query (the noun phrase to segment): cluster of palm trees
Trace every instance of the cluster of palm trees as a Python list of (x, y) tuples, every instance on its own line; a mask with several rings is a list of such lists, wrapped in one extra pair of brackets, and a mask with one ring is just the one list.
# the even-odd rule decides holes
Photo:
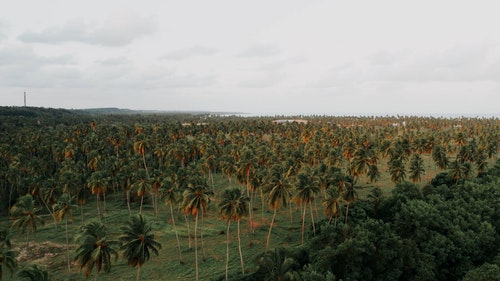
[[(180, 210), (185, 215), (187, 228), (189, 233), (189, 214), (194, 220), (194, 242), (196, 274), (198, 280), (198, 248), (204, 261), (203, 232), (203, 219), (213, 198), (220, 197), (219, 212), (226, 222), (228, 247), (231, 221), (237, 221), (239, 253), (242, 273), (244, 266), (241, 248), (240, 221), (248, 216), (250, 240), (255, 227), (256, 211), (260, 208), (263, 222), (265, 210), (269, 208), (272, 212), (265, 248), (266, 253), (271, 245), (272, 230), (280, 209), (289, 207), (291, 227), (293, 224), (293, 206), (300, 209), (301, 243), (305, 240), (306, 216), (308, 210), (313, 235), (315, 231), (315, 219), (320, 202), (328, 219), (337, 221), (345, 212), (344, 222), (348, 222), (349, 206), (356, 200), (361, 186), (373, 183), (386, 176), (396, 183), (408, 180), (419, 183), (424, 175), (448, 170), (456, 181), (484, 172), (489, 159), (497, 156), (500, 124), (497, 119), (441, 119), (409, 117), (363, 118), (335, 118), (319, 117), (311, 118), (308, 124), (289, 123), (285, 125), (274, 125), (270, 119), (214, 118), (202, 125), (184, 124), (175, 120), (156, 118), (154, 122), (132, 123), (124, 117), (112, 122), (96, 118), (94, 122), (51, 127), (31, 127), (8, 131), (0, 137), (0, 201), (7, 202), (7, 206), (1, 206), (13, 219), (12, 228), (25, 231), (28, 250), (30, 230), (35, 231), (42, 221), (38, 219), (41, 212), (49, 213), (55, 224), (64, 220), (67, 244), (69, 246), (68, 223), (73, 223), (74, 201), (79, 206), (81, 223), (85, 228), (78, 239), (77, 260), (86, 272), (109, 270), (110, 262), (90, 263), (80, 243), (102, 243), (103, 258), (117, 254), (112, 247), (113, 241), (107, 241), (104, 228), (97, 227), (107, 220), (106, 196), (123, 194), (133, 223), (144, 222), (143, 217), (132, 216), (134, 203), (139, 205), (138, 212), (142, 216), (144, 205), (152, 208), (154, 217), (158, 217), (159, 199), (163, 197), (169, 207), (171, 224), (175, 231), (180, 264), (184, 262), (174, 216)], [(92, 226), (86, 224), (84, 205), (91, 200), (92, 195), (98, 219)], [(128, 264), (138, 267), (137, 277), (146, 259), (127, 257)], [(216, 175), (226, 178), (228, 189), (213, 187)], [(152, 242), (151, 248), (143, 255), (156, 254), (160, 245)], [(69, 271), (71, 267), (70, 249), (67, 245)], [(143, 231), (151, 231), (145, 225)]]

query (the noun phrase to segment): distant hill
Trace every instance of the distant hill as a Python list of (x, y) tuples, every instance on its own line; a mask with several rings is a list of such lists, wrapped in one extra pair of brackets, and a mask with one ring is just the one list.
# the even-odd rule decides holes
[(114, 107), (106, 108), (71, 109), (34, 107), (6, 106), (0, 106), (0, 116), (9, 116), (14, 117), (18, 116), (29, 117), (55, 116), (68, 115), (76, 115), (80, 114), (87, 115), (147, 115), (156, 114), (160, 115), (165, 114), (171, 115), (178, 114), (201, 115), (239, 115), (243, 113), (231, 112), (220, 112), (198, 111), (170, 111), (148, 110), (136, 110), (117, 108)]

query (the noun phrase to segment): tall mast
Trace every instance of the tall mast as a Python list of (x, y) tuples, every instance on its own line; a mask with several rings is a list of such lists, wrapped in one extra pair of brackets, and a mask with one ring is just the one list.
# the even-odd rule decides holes
[(24, 107), (28, 106), (26, 104), (26, 91), (24, 91)]

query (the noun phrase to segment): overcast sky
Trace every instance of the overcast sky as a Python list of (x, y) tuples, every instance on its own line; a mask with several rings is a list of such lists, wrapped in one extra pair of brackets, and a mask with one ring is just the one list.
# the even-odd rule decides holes
[(133, 109), (230, 111), (258, 114), (401, 115), (434, 115), (500, 116), (500, 1), (485, 1), (435, 0), (403, 1), (399, 0), (333, 1), (290, 0), (130, 1), (1, 0), (0, 25), (0, 105), (23, 106), (23, 91), (27, 92), (29, 106), (68, 108), (116, 107)]

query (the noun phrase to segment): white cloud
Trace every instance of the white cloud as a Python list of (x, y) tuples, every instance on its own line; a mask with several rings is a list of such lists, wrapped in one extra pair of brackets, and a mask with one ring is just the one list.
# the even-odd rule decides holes
[(249, 47), (244, 51), (239, 54), (238, 56), (244, 58), (264, 57), (268, 57), (275, 56), (281, 53), (281, 51), (277, 46), (269, 44), (257, 44), (259, 45), (254, 45)]
[(188, 59), (192, 57), (199, 56), (208, 56), (216, 54), (218, 50), (214, 48), (205, 47), (201, 46), (195, 46), (191, 47), (175, 50), (162, 57), (161, 59), (174, 60), (183, 60)]
[(113, 16), (100, 24), (86, 22), (83, 18), (78, 18), (67, 22), (62, 26), (50, 27), (40, 31), (30, 31), (22, 33), (18, 38), (22, 41), (28, 43), (37, 43), (56, 44), (68, 42), (78, 42), (88, 44), (115, 47), (124, 46), (139, 38), (149, 35), (157, 31), (157, 24), (151, 19), (129, 14), (123, 15)]
[(244, 80), (238, 83), (238, 86), (246, 88), (267, 88), (272, 87), (277, 85), (286, 78), (286, 75), (282, 73), (262, 73), (261, 75), (257, 74), (253, 77), (247, 80)]

